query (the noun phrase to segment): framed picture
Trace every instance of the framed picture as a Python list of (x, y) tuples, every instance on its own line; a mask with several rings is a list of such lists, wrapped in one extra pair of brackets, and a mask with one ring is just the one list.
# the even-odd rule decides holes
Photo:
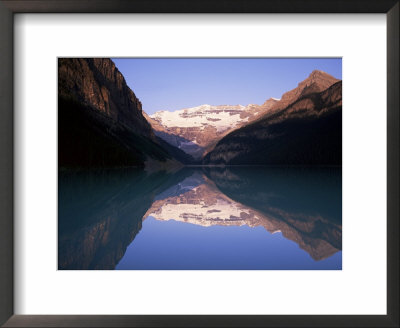
[(53, 326), (89, 327), (114, 326), (264, 326), (268, 327), (331, 326), (399, 326), (398, 250), (399, 192), (399, 1), (233, 1), (229, 2), (139, 1), (0, 1), (1, 86), (0, 199), (1, 218), (0, 323), (6, 327)]

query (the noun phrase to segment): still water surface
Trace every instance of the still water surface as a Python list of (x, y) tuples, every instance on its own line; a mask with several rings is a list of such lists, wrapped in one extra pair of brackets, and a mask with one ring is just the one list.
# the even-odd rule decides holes
[(282, 270), (340, 270), (342, 266), (342, 233), (341, 168), (322, 168), (230, 167), (226, 168), (185, 168), (173, 173), (160, 172), (152, 173), (134, 169), (75, 171), (62, 171), (59, 175), (59, 238), (58, 257), (59, 269), (114, 269), (123, 270), (142, 269), (146, 270), (159, 269), (224, 269), (239, 270), (243, 269)]

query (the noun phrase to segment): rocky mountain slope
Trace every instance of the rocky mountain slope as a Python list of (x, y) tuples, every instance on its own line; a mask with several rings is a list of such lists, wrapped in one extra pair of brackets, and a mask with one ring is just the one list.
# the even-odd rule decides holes
[(131, 89), (127, 85), (123, 76), (119, 71), (111, 60), (107, 58), (60, 58), (58, 63), (59, 81), (59, 97), (67, 99), (72, 99), (100, 113), (116, 122), (124, 125), (132, 129), (138, 134), (154, 139), (154, 135), (150, 126), (142, 115), (142, 104)]
[(173, 111), (161, 111), (149, 116), (145, 116), (154, 129), (156, 135), (178, 148), (193, 156), (194, 158), (199, 159), (213, 147), (217, 141), (230, 132), (246, 124), (255, 120), (268, 111), (279, 100), (271, 98), (261, 106), (251, 104), (246, 106), (238, 105), (223, 105), (217, 106), (205, 105)]
[(313, 71), (307, 79), (300, 83), (298, 87), (284, 94), (281, 100), (272, 106), (269, 111), (255, 121), (230, 133), (220, 140), (212, 151), (207, 154), (203, 160), (204, 164), (264, 165), (268, 164), (281, 165), (301, 164), (308, 165), (341, 165), (342, 103), (342, 83), (324, 72)]
[(283, 94), (279, 102), (274, 105), (269, 113), (276, 111), (285, 109), (285, 108), (299, 99), (309, 94), (321, 92), (325, 90), (331, 86), (340, 81), (329, 74), (319, 70), (313, 70), (310, 74), (306, 79), (299, 83), (297, 87)]
[[(174, 111), (161, 111), (149, 116), (145, 114), (146, 120), (150, 123), (154, 130), (155, 134), (170, 144), (192, 155), (194, 158), (199, 159), (206, 155), (205, 164), (216, 163), (229, 163), (224, 160), (216, 159), (214, 153), (212, 160), (208, 154), (216, 146), (219, 141), (232, 132), (262, 119), (283, 111), (289, 106), (300, 99), (316, 93), (320, 93), (339, 81), (339, 80), (324, 72), (315, 69), (304, 81), (300, 82), (296, 88), (283, 94), (281, 99), (271, 98), (261, 105), (257, 105), (251, 104), (246, 106), (238, 105), (223, 105), (219, 106), (203, 105), (197, 107), (181, 109)], [(229, 149), (228, 152), (232, 153), (232, 149)]]
[[(110, 59), (104, 58), (60, 58), (58, 62), (58, 115), (59, 167), (76, 167), (144, 166), (147, 161), (158, 161), (163, 167), (177, 164), (170, 152), (161, 146), (150, 125), (144, 117), (141, 103), (126, 83), (124, 78)], [(178, 154), (186, 155), (177, 149)]]

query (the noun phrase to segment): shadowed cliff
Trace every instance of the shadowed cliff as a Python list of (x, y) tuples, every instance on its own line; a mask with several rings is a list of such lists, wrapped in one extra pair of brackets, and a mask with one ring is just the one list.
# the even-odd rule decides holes
[(342, 85), (341, 81), (334, 83), (335, 79), (325, 79), (325, 74), (313, 72), (308, 79), (300, 83), (299, 87), (285, 94), (280, 101), (275, 104), (269, 112), (256, 121), (230, 133), (219, 141), (213, 150), (204, 157), (203, 164), (244, 165), (341, 165), (342, 161)]
[(124, 78), (109, 58), (59, 58), (58, 65), (58, 131), (59, 167), (110, 167), (133, 166), (144, 167), (148, 161), (157, 162), (160, 167), (168, 167), (179, 165), (178, 160), (185, 163), (191, 160), (191, 157), (175, 147), (168, 145), (168, 149), (162, 145), (159, 140), (154, 134), (152, 128), (143, 115), (141, 103), (130, 88), (128, 87)]

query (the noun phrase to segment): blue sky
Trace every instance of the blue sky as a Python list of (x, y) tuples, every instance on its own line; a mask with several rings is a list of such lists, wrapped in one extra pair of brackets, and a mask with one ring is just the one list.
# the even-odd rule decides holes
[(192, 58), (188, 59), (178, 58), (165, 59), (157, 58), (111, 58), (125, 78), (128, 85), (142, 102), (144, 111), (151, 114), (159, 110), (174, 110), (206, 104), (214, 105), (261, 104), (270, 97), (280, 98), (283, 93), (294, 88), (315, 69), (324, 71), (342, 80), (342, 58), (314, 58), (300, 59), (246, 58), (200, 59)]

